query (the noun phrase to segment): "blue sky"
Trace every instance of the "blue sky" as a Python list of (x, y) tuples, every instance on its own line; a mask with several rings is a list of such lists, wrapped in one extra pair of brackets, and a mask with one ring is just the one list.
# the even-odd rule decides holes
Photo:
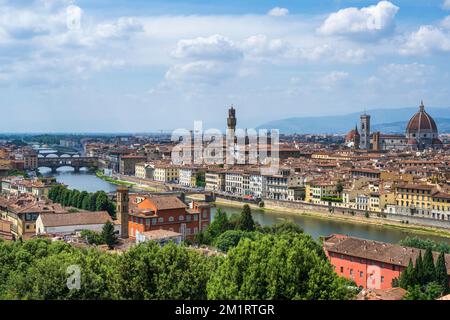
[(153, 131), (183, 127), (192, 128), (194, 120), (203, 120), (206, 128), (224, 128), (227, 107), (233, 103), (238, 111), (238, 126), (255, 127), (267, 121), (289, 117), (340, 114), (376, 108), (416, 107), (422, 98), (429, 107), (449, 107), (450, 100), (450, 0), (345, 1), (341, 0), (242, 1), (234, 0), (222, 1), (72, 0), (0, 0), (0, 132), (24, 132), (63, 131), (70, 132)]

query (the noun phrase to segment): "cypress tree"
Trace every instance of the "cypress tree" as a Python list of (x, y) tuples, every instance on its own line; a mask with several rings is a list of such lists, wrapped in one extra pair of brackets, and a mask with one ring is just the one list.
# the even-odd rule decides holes
[(412, 259), (410, 259), (408, 266), (402, 273), (400, 276), (399, 282), (399, 286), (404, 289), (407, 289), (415, 284), (415, 269), (413, 265)]
[(415, 271), (417, 282), (417, 284), (423, 285), (427, 284), (426, 283), (424, 276), (423, 263), (422, 254), (420, 250), (419, 255), (417, 259), (416, 258)]
[(109, 249), (112, 249), (117, 242), (118, 241), (117, 236), (115, 233), (114, 226), (109, 220), (103, 227), (101, 236), (106, 244), (108, 245)]
[(445, 260), (445, 256), (444, 252), (441, 252), (437, 261), (436, 268), (436, 281), (443, 289), (443, 293), (448, 295), (449, 291), (449, 281), (448, 277), (446, 264)]
[(431, 248), (428, 248), (425, 253), (423, 261), (423, 274), (425, 282), (427, 283), (431, 282), (435, 280), (435, 274), (436, 272), (434, 263), (433, 256)]
[(248, 204), (245, 204), (243, 208), (241, 215), (237, 224), (237, 228), (238, 230), (247, 231), (254, 231), (255, 229), (255, 225), (254, 221), (252, 217), (251, 210)]

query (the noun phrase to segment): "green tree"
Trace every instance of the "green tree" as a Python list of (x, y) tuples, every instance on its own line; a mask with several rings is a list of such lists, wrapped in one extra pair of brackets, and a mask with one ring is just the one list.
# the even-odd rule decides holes
[(117, 236), (114, 229), (114, 225), (111, 223), (113, 222), (107, 221), (103, 227), (102, 232), (102, 238), (105, 244), (106, 243), (108, 245), (109, 249), (113, 249), (114, 245), (117, 244), (118, 240)]
[(98, 193), (96, 200), (96, 204), (95, 211), (107, 211), (108, 207), (108, 197), (105, 192), (102, 191)]
[(83, 198), (81, 209), (88, 211), (90, 211), (91, 205), (91, 196), (92, 195), (88, 194)]
[(90, 244), (100, 245), (105, 243), (104, 239), (101, 233), (90, 230), (82, 230), (80, 234), (82, 238), (83, 238)]
[(80, 199), (80, 196), (81, 194), (79, 190), (74, 190), (71, 200), (70, 206), (71, 205), (73, 207), (79, 208), (78, 204)]
[(229, 249), (237, 246), (240, 240), (246, 238), (251, 239), (255, 239), (256, 235), (256, 233), (252, 232), (248, 232), (237, 230), (229, 230), (219, 235), (215, 241), (214, 244), (218, 249), (226, 253)]
[(267, 233), (272, 233), (277, 234), (289, 232), (294, 233), (298, 233), (300, 234), (304, 232), (302, 228), (293, 222), (289, 221), (284, 221), (276, 224), (272, 226), (263, 228), (263, 231)]
[(418, 256), (416, 260), (415, 268), (415, 272), (417, 279), (417, 283), (423, 285), (427, 284), (424, 277), (423, 262), (421, 251), (420, 251)]
[(430, 239), (423, 239), (416, 236), (414, 237), (406, 237), (405, 239), (401, 240), (399, 244), (403, 246), (413, 247), (416, 248), (423, 249), (425, 250), (429, 248), (433, 251), (441, 252), (443, 251), (448, 254), (450, 253), (450, 245), (444, 242), (437, 242)]
[(86, 200), (84, 199), (89, 196), (88, 192), (84, 191), (82, 191), (78, 200), (77, 206), (75, 207), (82, 209), (83, 209), (83, 204)]
[(442, 287), (444, 295), (449, 293), (448, 275), (444, 252), (441, 252), (438, 258), (436, 265), (436, 274), (435, 272), (436, 278), (436, 282)]
[(434, 281), (435, 281), (436, 275), (435, 277), (436, 272), (434, 262), (433, 256), (431, 248), (427, 248), (425, 252), (423, 263), (423, 273), (424, 283), (428, 283)]
[(408, 266), (401, 274), (399, 280), (399, 286), (407, 290), (410, 287), (416, 286), (417, 282), (416, 271), (413, 264), (412, 260), (410, 259)]
[(215, 215), (214, 214), (214, 219), (207, 229), (204, 233), (203, 242), (208, 244), (213, 242), (219, 235), (226, 231), (231, 229), (231, 226), (228, 219), (226, 212), (224, 211), (220, 208), (218, 208)]
[(243, 210), (236, 226), (238, 230), (247, 231), (254, 231), (255, 229), (255, 223), (252, 217), (250, 206), (246, 203), (243, 207)]
[(208, 283), (207, 290), (209, 299), (232, 299), (243, 300), (254, 299), (258, 300), (279, 299), (305, 299), (309, 300), (322, 299), (348, 299), (351, 295), (346, 281), (335, 274), (331, 265), (324, 255), (318, 255), (316, 251), (310, 248), (316, 248), (318, 244), (309, 236), (305, 234), (297, 234), (285, 233), (278, 235), (266, 234), (256, 240), (242, 239), (236, 247), (229, 250), (227, 255), (221, 262)]
[(91, 211), (96, 211), (97, 202), (97, 198), (99, 194), (99, 192), (95, 192), (90, 194), (90, 200), (87, 211), (88, 210)]

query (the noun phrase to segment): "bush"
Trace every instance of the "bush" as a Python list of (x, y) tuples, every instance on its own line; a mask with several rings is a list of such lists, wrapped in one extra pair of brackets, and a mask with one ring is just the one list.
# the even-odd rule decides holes
[(236, 230), (230, 230), (221, 234), (216, 240), (214, 244), (220, 250), (226, 253), (229, 249), (234, 247), (238, 245), (239, 241), (244, 238), (253, 239), (255, 238), (255, 233)]
[(100, 245), (105, 244), (105, 242), (101, 234), (97, 232), (89, 230), (82, 230), (80, 234), (82, 238), (86, 240), (89, 244), (96, 245)]

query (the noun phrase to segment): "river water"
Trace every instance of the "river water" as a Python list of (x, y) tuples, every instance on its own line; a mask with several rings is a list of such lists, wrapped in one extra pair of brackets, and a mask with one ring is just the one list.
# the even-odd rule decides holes
[(76, 189), (82, 191), (93, 192), (102, 191), (102, 190), (108, 193), (116, 191), (116, 186), (101, 179), (96, 176), (91, 172), (85, 171), (81, 168), (80, 173), (74, 173), (73, 169), (68, 167), (59, 168), (56, 174), (52, 174), (50, 169), (41, 168), (40, 171), (44, 176), (55, 176), (58, 182), (62, 183), (66, 185), (71, 189)]
[[(380, 226), (363, 224), (341, 221), (336, 221), (314, 217), (304, 216), (293, 213), (272, 211), (252, 210), (253, 219), (263, 226), (269, 226), (284, 221), (291, 221), (297, 224), (307, 233), (311, 235), (316, 239), (322, 236), (326, 236), (334, 233), (345, 234), (352, 236), (379, 241), (392, 243), (396, 243), (408, 236), (412, 236), (416, 235), (422, 238), (429, 238), (434, 240), (443, 241), (450, 243), (450, 239), (433, 236), (423, 235), (392, 228)], [(72, 168), (59, 168), (55, 176), (57, 180), (72, 189), (77, 189), (81, 191), (95, 192), (102, 190), (106, 192), (115, 192), (116, 186), (104, 181), (88, 171), (82, 171), (79, 173), (74, 173)], [(229, 215), (236, 214), (240, 214), (241, 208), (218, 205), (221, 208)], [(41, 169), (41, 173), (45, 176), (52, 176), (51, 170)], [(217, 209), (213, 208), (212, 217)]]

